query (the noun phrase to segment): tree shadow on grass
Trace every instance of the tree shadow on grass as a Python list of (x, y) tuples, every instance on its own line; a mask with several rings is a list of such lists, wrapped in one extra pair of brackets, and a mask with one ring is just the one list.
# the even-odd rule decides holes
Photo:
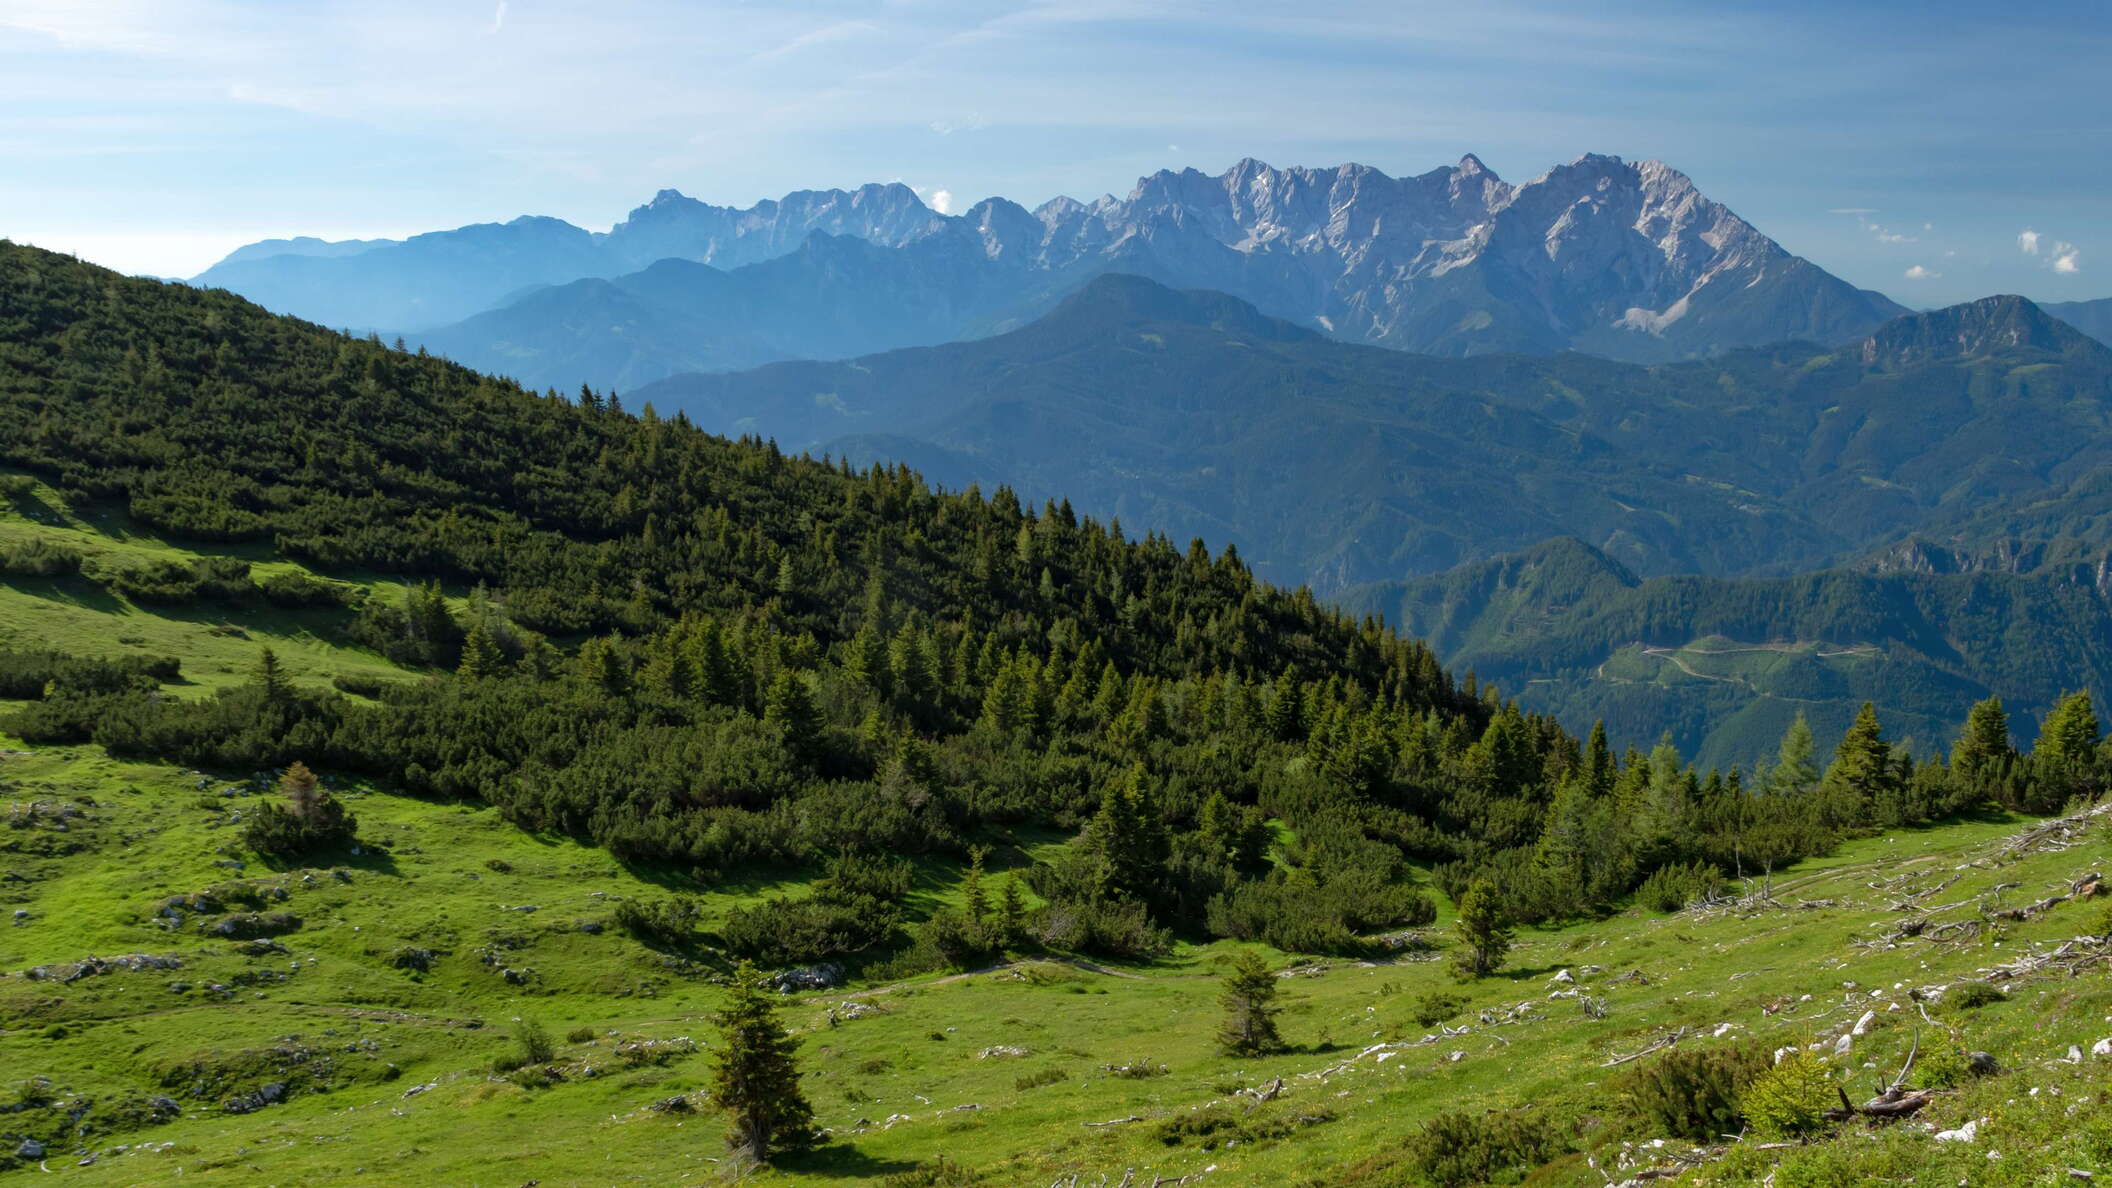
[(116, 614), (123, 609), (122, 603), (101, 586), (80, 577), (57, 578), (6, 575), (0, 578), (0, 584), (35, 598), (102, 614)]
[(812, 1176), (850, 1179), (859, 1182), (876, 1182), (883, 1177), (913, 1171), (920, 1165), (914, 1160), (876, 1158), (849, 1143), (837, 1142), (802, 1152), (775, 1156), (771, 1162), (779, 1170)]

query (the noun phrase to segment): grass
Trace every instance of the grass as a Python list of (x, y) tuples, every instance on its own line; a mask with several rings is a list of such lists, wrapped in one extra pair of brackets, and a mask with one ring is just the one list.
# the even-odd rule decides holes
[[(346, 610), (297, 610), (205, 604), (169, 607), (141, 605), (111, 593), (86, 577), (42, 578), (0, 574), (0, 647), (48, 648), (81, 656), (178, 656), (183, 662), (184, 682), (171, 688), (179, 696), (199, 696), (246, 679), (262, 647), (273, 648), (297, 683), (324, 685), (337, 675), (375, 679), (402, 678), (407, 674), (375, 653), (338, 642), (338, 630), (351, 616)], [(287, 571), (309, 572), (260, 548), (221, 546), (210, 549), (184, 547), (138, 531), (121, 510), (103, 507), (78, 515), (41, 483), (34, 496), (11, 506), (0, 501), (0, 547), (36, 538), (83, 555), (89, 565), (124, 566), (156, 561), (189, 562), (205, 556), (236, 557), (250, 562), (256, 580)], [(364, 588), (372, 597), (402, 599), (403, 584), (371, 575), (334, 575), (332, 579)]]

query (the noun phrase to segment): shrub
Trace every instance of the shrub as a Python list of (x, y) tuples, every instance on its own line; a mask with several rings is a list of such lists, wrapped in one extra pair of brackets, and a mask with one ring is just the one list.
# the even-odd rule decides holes
[(1799, 1051), (1789, 1055), (1752, 1081), (1742, 1096), (1742, 1111), (1756, 1133), (1768, 1138), (1802, 1138), (1825, 1128), (1824, 1111), (1836, 1105), (1838, 1094), (1824, 1067), (1810, 1053)]
[(244, 842), (258, 854), (275, 858), (292, 858), (350, 845), (356, 839), (356, 819), (321, 786), (319, 779), (304, 765), (297, 761), (289, 766), (279, 782), (286, 804), (265, 803), (252, 812), (244, 831)]
[(298, 571), (289, 571), (274, 574), (257, 583), (256, 587), (266, 600), (277, 606), (291, 608), (328, 607), (343, 605), (345, 600), (341, 587)]
[(1943, 1005), (1958, 1010), (1972, 1010), (2007, 1000), (2007, 994), (1997, 986), (1984, 981), (1968, 981), (1953, 986), (1946, 991), (1943, 1000)]
[(676, 896), (656, 902), (626, 900), (618, 904), (614, 913), (614, 922), (626, 932), (646, 944), (668, 948), (683, 948), (691, 942), (700, 911), (695, 901), (687, 896)]
[(1224, 1105), (1215, 1106), (1171, 1117), (1158, 1124), (1153, 1133), (1164, 1145), (1175, 1146), (1193, 1141), (1205, 1152), (1235, 1143), (1244, 1144), (1285, 1137), (1302, 1128), (1334, 1120), (1335, 1114), (1326, 1110), (1293, 1116), (1256, 1117), (1244, 1110), (1235, 1110)]
[(595, 1028), (590, 1025), (581, 1025), (570, 1030), (566, 1035), (567, 1042), (577, 1044), (592, 1042), (598, 1036)]
[(1425, 1028), (1434, 1028), (1457, 1016), (1466, 1004), (1462, 997), (1438, 991), (1430, 991), (1419, 997), (1412, 1006), (1413, 1017), (1418, 1025)]
[(1408, 1162), (1415, 1171), (1440, 1188), (1459, 1188), (1488, 1182), (1507, 1172), (1529, 1170), (1560, 1154), (1563, 1145), (1553, 1125), (1537, 1112), (1504, 1112), (1474, 1113), (1461, 1111), (1438, 1114), (1407, 1141)]
[(1920, 1085), (1930, 1088), (1955, 1088), (1990, 1071), (1992, 1064), (1983, 1053), (1980, 1061), (1976, 1062), (1972, 1054), (1953, 1042), (1945, 1041), (1936, 1044), (1920, 1054), (1915, 1065), (1915, 1079)]
[(27, 576), (50, 577), (69, 576), (80, 572), (84, 557), (77, 551), (37, 537), (0, 548), (0, 572)]
[(555, 1046), (547, 1029), (538, 1021), (531, 1019), (524, 1019), (515, 1026), (513, 1034), (517, 1049), (525, 1064), (538, 1064), (550, 1062), (555, 1053)]
[(1704, 1142), (1742, 1129), (1741, 1094), (1754, 1079), (1769, 1070), (1766, 1054), (1747, 1048), (1676, 1049), (1624, 1076), (1619, 1088), (1638, 1114), (1665, 1136)]
[(1664, 866), (1653, 872), (1639, 887), (1636, 894), (1637, 903), (1651, 911), (1666, 913), (1679, 911), (1690, 903), (1719, 894), (1725, 888), (1722, 876), (1714, 867), (1699, 862), (1691, 864)]
[(1171, 934), (1154, 926), (1143, 904), (1128, 902), (1094, 901), (1068, 901), (1051, 904), (1040, 913), (1033, 931), (1044, 944), (1059, 950), (1090, 952), (1119, 957), (1142, 958), (1160, 955), (1171, 948)]

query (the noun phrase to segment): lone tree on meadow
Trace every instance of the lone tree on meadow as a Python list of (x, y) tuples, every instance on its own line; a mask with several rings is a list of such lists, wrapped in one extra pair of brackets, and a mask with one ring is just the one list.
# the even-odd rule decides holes
[(1228, 1055), (1252, 1056), (1280, 1050), (1283, 1045), (1274, 1020), (1281, 1008), (1274, 1004), (1280, 987), (1274, 974), (1257, 954), (1247, 950), (1235, 958), (1231, 972), (1226, 976), (1220, 1000), (1227, 1013), (1217, 1038)]
[(799, 1086), (800, 1073), (793, 1054), (799, 1042), (788, 1035), (777, 1019), (773, 1001), (759, 988), (757, 970), (744, 962), (736, 971), (728, 999), (715, 1019), (721, 1036), (711, 1090), (714, 1103), (732, 1116), (727, 1145), (743, 1161), (766, 1162), (774, 1151), (804, 1149), (814, 1138), (813, 1113)]
[(264, 803), (251, 814), (243, 839), (257, 853), (273, 857), (289, 858), (351, 844), (356, 838), (356, 818), (322, 786), (319, 779), (304, 763), (293, 761), (278, 781), (285, 804)]
[(1508, 919), (1495, 889), (1485, 880), (1475, 880), (1461, 897), (1455, 932), (1458, 943), (1452, 962), (1455, 972), (1463, 978), (1474, 979), (1489, 975), (1500, 967), (1512, 943), (1512, 934)]

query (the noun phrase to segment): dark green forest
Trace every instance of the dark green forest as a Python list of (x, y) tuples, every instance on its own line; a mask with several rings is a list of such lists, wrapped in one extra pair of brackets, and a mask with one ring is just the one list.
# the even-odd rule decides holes
[[(2098, 788), (2104, 763), (2089, 697), (2067, 698), (2036, 753), (2017, 756), (1995, 702), (1980, 706), (1951, 763), (1895, 749), (1868, 713), (1823, 767), (1792, 737), (1766, 778), (1693, 769), (1670, 746), (1620, 751), (1599, 730), (1583, 741), (1472, 680), (1453, 681), (1425, 645), (1256, 579), (1234, 551), (1127, 534), (1056, 501), (1025, 507), (1011, 490), (939, 492), (908, 470), (786, 455), (767, 440), (728, 440), (594, 391), (539, 394), (394, 346), (271, 315), (227, 294), (126, 278), (50, 253), (0, 244), (0, 466), (42, 478), (78, 504), (122, 507), (135, 524), (180, 540), (264, 548), (324, 573), (381, 572), (413, 581), (406, 599), (356, 598), (341, 607), (339, 631), (428, 676), (341, 692), (291, 686), (265, 655), (248, 684), (198, 701), (156, 695), (172, 669), (15, 652), (0, 669), (43, 678), (5, 728), (33, 742), (96, 741), (113, 752), (241, 773), (291, 764), (368, 776), (418, 796), (488, 801), (524, 829), (577, 834), (675, 880), (711, 883), (765, 868), (811, 872), (813, 893), (736, 916), (720, 938), (734, 953), (773, 963), (834, 956), (957, 965), (1006, 945), (1149, 955), (1177, 934), (1259, 937), (1290, 951), (1358, 951), (1375, 935), (1428, 922), (1433, 909), (1410, 863), (1427, 864), (1447, 895), (1488, 878), (1516, 918), (1541, 921), (1598, 912), (1636, 891), (1681, 895), (1828, 848), (1844, 836), (1999, 804), (2044, 812)], [(992, 839), (1069, 835), (1061, 858), (1018, 871), (1044, 906), (910, 921), (900, 906), (916, 856), (968, 861)], [(127, 577), (161, 600), (337, 598), (328, 583), (252, 583), (238, 564)], [(65, 576), (63, 557), (19, 560), (28, 571)], [(680, 933), (680, 918), (633, 921)]]

